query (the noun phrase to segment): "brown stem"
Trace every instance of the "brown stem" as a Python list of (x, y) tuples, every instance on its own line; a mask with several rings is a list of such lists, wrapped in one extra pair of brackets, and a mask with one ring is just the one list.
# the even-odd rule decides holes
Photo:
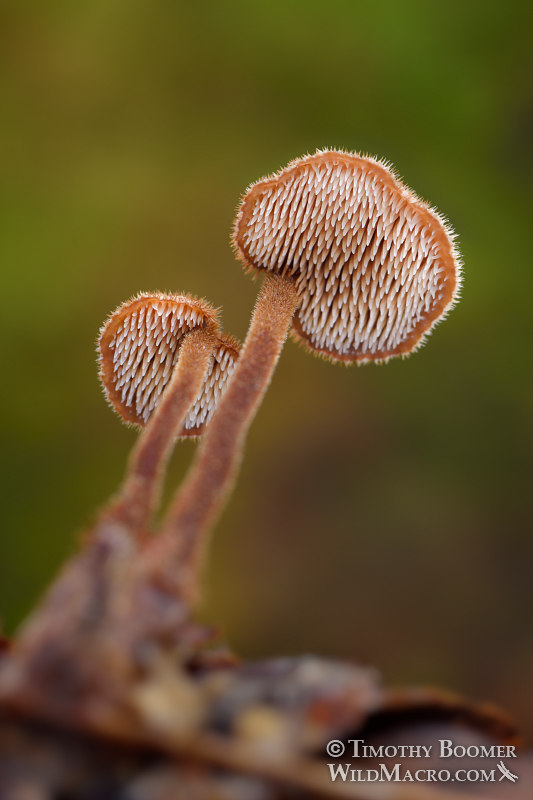
[[(89, 533), (84, 549), (66, 565), (37, 610), (26, 623), (18, 636), (17, 651), (21, 666), (21, 690), (23, 695), (32, 684), (33, 669), (38, 669), (45, 652), (48, 660), (48, 690), (63, 686), (66, 672), (72, 676), (78, 671), (82, 677), (85, 667), (78, 655), (83, 649), (78, 640), (86, 633), (97, 631), (110, 625), (111, 605), (117, 597), (124, 594), (124, 577), (135, 556), (141, 534), (146, 528), (158, 495), (161, 477), (170, 454), (175, 436), (189, 409), (200, 392), (214, 347), (215, 339), (213, 333), (203, 329), (190, 332), (181, 345), (178, 362), (160, 403), (142, 433), (131, 455), (125, 480), (119, 493), (106, 507)], [(91, 662), (106, 664), (105, 646), (101, 651), (92, 643)]]
[(161, 479), (170, 456), (175, 438), (188, 411), (199, 394), (208, 368), (215, 341), (213, 333), (205, 329), (192, 330), (185, 338), (180, 348), (178, 362), (160, 403), (150, 418), (131, 453), (124, 481), (118, 494), (104, 511), (103, 516), (126, 524), (132, 531), (139, 532), (147, 527), (159, 497)]
[(198, 449), (196, 458), (163, 523), (158, 537), (143, 554), (142, 574), (149, 579), (154, 576), (180, 583), (180, 590), (188, 600), (194, 600), (198, 587), (200, 570), (207, 532), (220, 512), (231, 489), (242, 458), (244, 444), (248, 430), (268, 386), (288, 333), (298, 302), (297, 289), (291, 279), (268, 274), (257, 300), (247, 337), (234, 374), (210, 423), (202, 445)]

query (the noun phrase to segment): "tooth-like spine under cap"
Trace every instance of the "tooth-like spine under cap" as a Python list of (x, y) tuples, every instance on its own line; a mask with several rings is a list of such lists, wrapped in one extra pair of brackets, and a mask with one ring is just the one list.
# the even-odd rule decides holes
[(176, 295), (157, 293), (142, 293), (118, 307), (101, 329), (98, 342), (99, 376), (108, 402), (124, 421), (137, 426), (144, 426), (157, 405), (177, 363), (181, 343), (185, 335), (194, 329), (206, 329), (216, 333), (218, 326), (218, 313), (210, 304), (191, 295)]
[(225, 334), (219, 336), (213, 353), (213, 357), (205, 379), (202, 391), (192, 407), (179, 434), (184, 437), (198, 436), (203, 433), (211, 418), (219, 401), (227, 386), (229, 380), (235, 369), (240, 350), (240, 343), (232, 336)]
[(418, 347), (436, 322), (443, 318), (457, 297), (461, 276), (461, 262), (451, 227), (439, 213), (420, 199), (400, 181), (389, 165), (372, 158), (341, 151), (327, 150), (295, 160), (277, 173), (250, 186), (244, 197), (234, 225), (233, 240), (236, 253), (247, 268), (280, 274), (296, 280), (300, 301), (293, 323), (293, 335), (310, 349), (335, 361), (383, 361), (395, 355), (405, 355)]

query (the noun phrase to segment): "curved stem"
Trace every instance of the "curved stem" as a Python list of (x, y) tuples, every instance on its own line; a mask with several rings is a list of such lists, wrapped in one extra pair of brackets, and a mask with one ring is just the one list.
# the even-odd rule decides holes
[(175, 438), (188, 411), (201, 391), (212, 354), (215, 340), (212, 332), (202, 329), (192, 331), (187, 335), (180, 348), (178, 362), (161, 400), (140, 436), (130, 456), (124, 481), (118, 494), (104, 511), (103, 516), (123, 523), (137, 532), (146, 528), (159, 497), (161, 479), (171, 453)]
[(83, 550), (68, 563), (50, 589), (38, 610), (26, 624), (18, 640), (18, 648), (26, 652), (25, 659), (31, 667), (32, 653), (39, 654), (45, 642), (48, 649), (56, 647), (60, 664), (64, 652), (58, 645), (59, 640), (68, 640), (68, 632), (76, 631), (79, 635), (85, 627), (96, 628), (103, 620), (109, 622), (111, 597), (121, 594), (124, 573), (133, 561), (142, 532), (146, 529), (158, 497), (162, 474), (171, 452), (175, 437), (189, 409), (200, 392), (214, 347), (215, 339), (212, 332), (202, 329), (189, 333), (181, 346), (177, 364), (160, 402), (140, 436), (131, 454), (125, 479), (116, 497), (109, 502), (89, 532)]
[(231, 381), (210, 423), (195, 460), (162, 525), (159, 535), (142, 554), (141, 581), (154, 577), (178, 586), (188, 601), (195, 600), (207, 533), (219, 514), (232, 487), (242, 458), (244, 444), (248, 430), (269, 384), (298, 305), (297, 289), (292, 279), (271, 275), (267, 275), (254, 310), (246, 340)]
[[(63, 569), (37, 610), (24, 625), (17, 639), (17, 684), (11, 689), (15, 696), (32, 697), (35, 685), (40, 687), (34, 701), (47, 704), (49, 697), (68, 696), (72, 702), (72, 691), (65, 694), (65, 680), (81, 692), (86, 690), (87, 673), (86, 661), (99, 665), (104, 676), (111, 670), (128, 670), (129, 666), (113, 644), (120, 639), (114, 616), (128, 594), (125, 585), (126, 576), (134, 561), (142, 533), (146, 528), (158, 497), (161, 478), (172, 449), (174, 439), (189, 409), (199, 394), (213, 353), (215, 338), (212, 332), (204, 329), (190, 332), (181, 345), (178, 362), (160, 403), (139, 438), (130, 458), (126, 476), (117, 496), (111, 500), (87, 535), (85, 547)], [(101, 634), (105, 629), (115, 631), (110, 639)]]

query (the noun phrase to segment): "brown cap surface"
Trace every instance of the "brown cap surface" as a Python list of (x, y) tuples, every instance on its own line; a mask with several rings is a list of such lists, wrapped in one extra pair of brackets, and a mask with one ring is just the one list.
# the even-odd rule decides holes
[(314, 155), (295, 160), (279, 172), (252, 185), (245, 194), (235, 221), (233, 239), (238, 256), (247, 267), (292, 277), (296, 282), (301, 302), (294, 319), (293, 332), (309, 348), (335, 360), (352, 361), (385, 360), (393, 356), (410, 353), (451, 306), (457, 294), (460, 278), (460, 261), (451, 228), (440, 215), (404, 186), (387, 165), (371, 158), (339, 151), (319, 151)]
[(217, 311), (205, 301), (189, 295), (168, 295), (159, 293), (147, 294), (143, 293), (118, 307), (101, 329), (98, 344), (100, 372), (100, 377), (108, 402), (124, 421), (140, 426), (144, 425), (157, 405), (177, 363), (180, 346), (185, 335), (193, 330), (202, 329), (217, 331)]

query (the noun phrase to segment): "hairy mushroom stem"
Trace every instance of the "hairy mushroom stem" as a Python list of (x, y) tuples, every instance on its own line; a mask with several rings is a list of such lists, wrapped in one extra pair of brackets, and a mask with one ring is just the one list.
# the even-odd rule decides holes
[[(125, 577), (135, 558), (143, 531), (147, 528), (150, 516), (157, 500), (162, 474), (171, 452), (175, 436), (200, 391), (211, 360), (217, 335), (211, 328), (197, 328), (186, 334), (181, 345), (177, 363), (159, 404), (151, 416), (132, 453), (122, 488), (104, 509), (87, 535), (85, 547), (63, 569), (37, 610), (24, 625), (18, 636), (19, 685), (14, 685), (13, 693), (23, 699), (33, 681), (34, 670), (38, 671), (42, 652), (46, 649), (49, 669), (48, 688), (61, 686), (66, 669), (72, 675), (83, 672), (84, 667), (79, 658), (84, 649), (79, 643), (83, 636), (94, 636), (110, 625), (116, 598), (123, 594)], [(93, 659), (104, 662), (109, 657), (106, 644), (89, 638)]]
[(159, 497), (161, 480), (170, 456), (175, 438), (190, 408), (201, 390), (212, 356), (216, 338), (213, 332), (207, 328), (193, 330), (185, 336), (174, 371), (161, 400), (140, 436), (130, 456), (124, 481), (118, 494), (103, 511), (103, 516), (125, 524), (131, 531), (140, 532), (147, 527)]
[(215, 309), (205, 302), (188, 295), (155, 294), (141, 294), (118, 307), (101, 329), (98, 344), (100, 377), (105, 394), (111, 406), (123, 420), (144, 428), (130, 459), (128, 470), (117, 496), (111, 499), (86, 534), (80, 552), (66, 564), (37, 610), (25, 625), (17, 640), (17, 661), (20, 668), (14, 693), (23, 701), (33, 683), (34, 669), (38, 672), (42, 653), (46, 652), (48, 679), (39, 702), (47, 703), (48, 689), (62, 693), (67, 673), (82, 693), (89, 679), (85, 667), (85, 652), (91, 652), (91, 663), (98, 664), (105, 681), (104, 665), (120, 662), (125, 672), (129, 669), (123, 645), (134, 618), (124, 619), (124, 610), (128, 608), (130, 576), (136, 572), (137, 557), (157, 499), (162, 475), (175, 439), (203, 432), (218, 398), (233, 371), (240, 345), (230, 335), (219, 336)]
[(163, 522), (159, 535), (144, 552), (140, 568), (141, 581), (156, 579), (174, 586), (178, 584), (180, 594), (189, 602), (195, 601), (198, 590), (207, 534), (222, 509), (231, 489), (241, 462), (246, 435), (269, 384), (288, 334), (299, 301), (294, 279), (275, 275), (267, 275), (255, 306), (247, 336), (234, 373), (213, 417), (196, 457)]

